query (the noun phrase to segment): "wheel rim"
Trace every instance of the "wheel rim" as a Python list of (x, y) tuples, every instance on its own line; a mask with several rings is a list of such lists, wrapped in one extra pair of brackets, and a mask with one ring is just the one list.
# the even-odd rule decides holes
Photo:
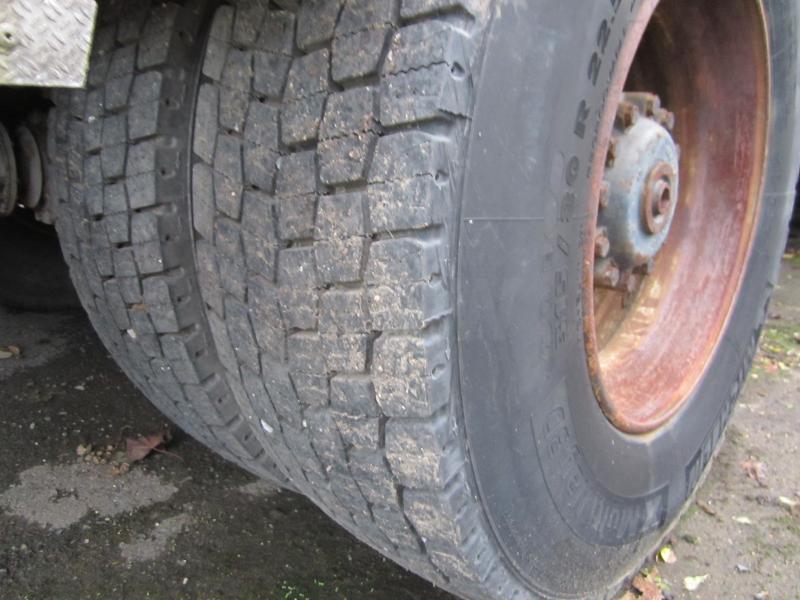
[(583, 303), (587, 362), (597, 400), (611, 423), (631, 434), (649, 433), (664, 425), (679, 411), (704, 373), (721, 340), (750, 255), (761, 195), (768, 121), (769, 66), (763, 7), (760, 0), (737, 0), (720, 4), (711, 0), (649, 0), (644, 3), (620, 51), (607, 104), (601, 122), (592, 170), (591, 222), (585, 244)]

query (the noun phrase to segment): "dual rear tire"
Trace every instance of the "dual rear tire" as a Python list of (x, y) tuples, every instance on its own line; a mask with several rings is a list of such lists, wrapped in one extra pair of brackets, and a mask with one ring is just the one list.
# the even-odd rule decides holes
[[(742, 196), (743, 207), (756, 198), (752, 250), (741, 260), (741, 284), (713, 352), (678, 413), (644, 437), (626, 432), (609, 421), (596, 397), (584, 334), (584, 247), (597, 210), (590, 167), (604, 148), (602, 135), (622, 69), (615, 53), (631, 35), (648, 2), (617, 0), (587, 8), (584, 2), (486, 2), (479, 0), (217, 2), (190, 0), (179, 4), (107, 2), (101, 10), (87, 90), (60, 94), (49, 151), (60, 200), (58, 233), (82, 302), (112, 355), (149, 398), (186, 431), (243, 467), (306, 495), (357, 537), (423, 577), (465, 598), (602, 597), (613, 593), (670, 526), (696, 487), (721, 437), (752, 358), (784, 243), (797, 173), (797, 8), (793, 2), (736, 0), (743, 14), (763, 15), (767, 81), (749, 81), (756, 95), (763, 83), (768, 114), (742, 116), (766, 121), (764, 180)], [(657, 12), (688, 4), (663, 0)]]

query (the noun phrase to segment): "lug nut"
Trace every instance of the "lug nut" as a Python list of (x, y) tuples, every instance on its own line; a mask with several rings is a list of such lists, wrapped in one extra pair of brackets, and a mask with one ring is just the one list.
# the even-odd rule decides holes
[(630, 92), (623, 95), (624, 101), (630, 102), (638, 107), (641, 113), (648, 117), (653, 117), (661, 107), (660, 98), (655, 94), (643, 92)]
[(639, 115), (639, 108), (632, 103), (625, 100), (620, 102), (617, 111), (617, 126), (622, 129), (626, 130), (632, 127), (638, 119)]
[(594, 275), (594, 281), (596, 286), (608, 289), (617, 289), (621, 276), (620, 271), (611, 259), (605, 258), (595, 262)]
[(644, 276), (652, 274), (654, 270), (654, 258), (649, 258), (647, 263), (639, 266), (634, 269), (634, 273)]
[(639, 282), (637, 276), (630, 271), (626, 271), (621, 274), (618, 289), (623, 292), (627, 294), (631, 294), (635, 292), (638, 288)]
[(598, 258), (607, 258), (610, 252), (610, 241), (607, 234), (607, 230), (604, 228), (599, 228), (595, 238), (595, 256)]
[(660, 125), (661, 125), (669, 131), (673, 131), (675, 124), (675, 117), (673, 113), (665, 109), (661, 108), (655, 111), (654, 117)]

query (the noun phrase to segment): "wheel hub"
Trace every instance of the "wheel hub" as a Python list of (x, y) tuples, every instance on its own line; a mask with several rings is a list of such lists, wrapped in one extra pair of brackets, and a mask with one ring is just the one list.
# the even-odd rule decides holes
[(670, 131), (674, 125), (674, 116), (661, 107), (658, 97), (650, 94), (625, 94), (619, 108), (607, 158), (598, 223), (595, 282), (602, 287), (631, 291), (635, 280), (635, 271), (648, 268), (667, 238), (679, 195), (679, 168), (680, 150), (673, 140)]

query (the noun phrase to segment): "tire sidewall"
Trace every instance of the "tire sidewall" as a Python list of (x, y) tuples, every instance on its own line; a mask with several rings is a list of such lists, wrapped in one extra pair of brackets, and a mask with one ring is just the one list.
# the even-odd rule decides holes
[[(571, 0), (554, 5), (543, 1), (501, 3), (488, 38), (472, 131), (461, 211), (458, 266), (458, 340), (463, 417), (473, 471), (485, 513), (500, 545), (520, 576), (539, 593), (591, 594), (612, 584), (632, 568), (643, 546), (653, 545), (690, 497), (717, 447), (749, 369), (775, 281), (786, 234), (797, 173), (797, 5), (786, 1), (765, 0), (772, 61), (772, 118), (767, 169), (755, 244), (731, 318), (707, 371), (679, 415), (654, 435), (624, 435), (607, 421), (594, 398), (586, 366), (581, 305), (585, 209), (595, 138), (618, 48), (642, 3), (638, 0), (587, 4)], [(611, 31), (605, 52), (598, 51), (599, 30), (605, 24)], [(587, 75), (599, 55), (602, 62), (596, 86)], [(580, 137), (575, 116), (590, 108)], [(581, 569), (581, 578), (570, 577), (571, 566)]]

